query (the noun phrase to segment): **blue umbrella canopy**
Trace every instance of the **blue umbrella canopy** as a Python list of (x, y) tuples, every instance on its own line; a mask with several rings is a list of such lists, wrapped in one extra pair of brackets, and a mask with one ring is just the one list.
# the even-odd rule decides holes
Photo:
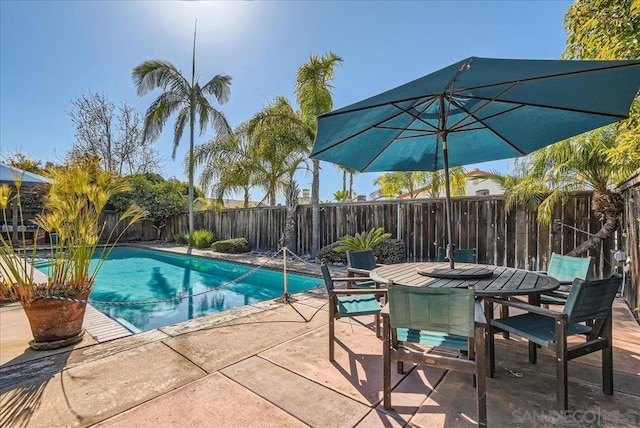
[[(319, 117), (316, 140), (310, 157), (335, 163), (364, 172), (387, 171), (433, 171), (450, 167), (522, 156), (553, 143), (627, 118), (630, 106), (640, 87), (640, 61), (584, 61), (496, 59), (471, 57), (403, 85)], [(447, 185), (447, 216), (450, 220), (450, 193)]]

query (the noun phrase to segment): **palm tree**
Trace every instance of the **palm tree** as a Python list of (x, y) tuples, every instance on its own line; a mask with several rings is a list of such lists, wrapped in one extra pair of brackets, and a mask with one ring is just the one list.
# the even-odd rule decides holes
[[(194, 154), (194, 167), (202, 166), (203, 169), (199, 179), (199, 186), (204, 189), (211, 189), (211, 195), (220, 201), (226, 194), (239, 192), (243, 193), (243, 204), (245, 208), (249, 207), (249, 190), (256, 184), (256, 160), (253, 156), (246, 130), (247, 124), (241, 124), (230, 134), (226, 136), (219, 136), (195, 147)], [(189, 167), (189, 155), (185, 159), (185, 168)]]
[[(380, 193), (385, 196), (390, 197), (398, 196), (404, 192), (408, 193), (412, 200), (422, 193), (426, 193), (428, 197), (435, 198), (439, 197), (444, 190), (445, 183), (444, 170), (434, 172), (414, 171), (391, 172), (382, 174), (374, 180), (373, 184), (380, 186)], [(467, 174), (463, 167), (451, 167), (450, 172), (451, 192), (453, 196), (465, 195), (465, 189)]]
[(285, 190), (290, 186), (291, 177), (301, 164), (305, 162), (312, 139), (310, 129), (296, 113), (286, 98), (278, 97), (249, 121), (247, 128), (250, 141), (251, 157), (256, 161), (253, 167), (256, 174), (256, 183), (266, 190), (270, 205), (276, 205), (276, 193), (280, 190)]
[[(309, 62), (299, 67), (297, 71), (295, 93), (303, 120), (313, 132), (315, 138), (317, 124), (315, 120), (318, 116), (333, 110), (333, 101), (331, 92), (333, 88), (331, 84), (333, 80), (336, 66), (342, 62), (342, 58), (333, 52), (329, 52), (321, 56), (310, 54)], [(311, 255), (314, 257), (319, 247), (319, 172), (320, 168), (319, 160), (313, 158), (313, 174), (311, 194), (312, 200), (312, 244)]]
[(614, 127), (608, 126), (555, 144), (535, 152), (524, 161), (527, 173), (495, 180), (505, 187), (505, 200), (508, 207), (519, 201), (537, 207), (539, 221), (544, 224), (549, 224), (553, 217), (554, 208), (557, 204), (566, 201), (572, 192), (583, 190), (593, 190), (592, 210), (603, 223), (601, 229), (593, 236), (568, 253), (568, 255), (578, 255), (598, 246), (601, 241), (611, 236), (619, 228), (619, 217), (623, 208), (623, 202), (620, 194), (615, 190), (614, 185), (629, 175), (640, 166), (640, 159), (626, 167), (616, 164), (609, 155), (620, 145), (616, 141), (618, 132)]
[(412, 172), (408, 171), (404, 172), (395, 171), (382, 174), (373, 181), (373, 184), (379, 186), (381, 195), (394, 198), (400, 195), (405, 191), (409, 193), (411, 198), (415, 198), (415, 191), (418, 187), (420, 182), (423, 180), (424, 172)]
[(337, 169), (341, 170), (343, 173), (343, 191), (347, 192), (347, 187), (346, 183), (347, 179), (347, 173), (349, 176), (349, 181), (348, 196), (347, 200), (353, 200), (354, 196), (353, 185), (353, 176), (359, 172), (355, 169), (336, 164)]
[(350, 195), (347, 189), (343, 190), (339, 190), (335, 192), (334, 191), (333, 198), (338, 202), (346, 202), (350, 200)]
[(194, 192), (193, 188), (194, 170), (194, 127), (198, 120), (201, 137), (210, 125), (218, 135), (226, 135), (230, 133), (230, 128), (223, 113), (215, 109), (208, 100), (207, 96), (213, 96), (220, 105), (228, 101), (230, 94), (231, 76), (225, 75), (216, 75), (202, 87), (198, 82), (195, 73), (195, 50), (196, 34), (194, 28), (194, 37), (191, 82), (189, 82), (173, 64), (167, 61), (157, 60), (146, 61), (133, 68), (132, 77), (139, 96), (143, 96), (157, 88), (162, 88), (163, 92), (151, 105), (146, 112), (143, 139), (153, 141), (159, 137), (166, 122), (175, 113), (176, 119), (174, 129), (173, 152), (173, 159), (175, 159), (176, 150), (182, 137), (186, 123), (189, 122), (190, 130), (189, 165), (189, 234), (193, 233), (194, 226), (193, 211)]
[[(446, 183), (444, 170), (426, 172), (420, 185), (424, 187), (417, 190), (416, 194), (426, 193), (428, 197), (435, 198), (440, 197), (445, 191), (445, 187)], [(449, 170), (449, 174), (452, 196), (461, 196), (465, 195), (467, 178), (468, 178), (467, 172), (464, 167), (451, 167)]]

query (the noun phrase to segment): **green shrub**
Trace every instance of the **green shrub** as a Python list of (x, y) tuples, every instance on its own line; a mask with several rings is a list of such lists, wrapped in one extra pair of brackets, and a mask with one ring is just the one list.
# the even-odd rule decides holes
[(401, 239), (386, 239), (374, 248), (374, 255), (378, 263), (385, 264), (395, 264), (404, 262), (406, 258), (406, 243)]
[[(406, 246), (403, 240), (399, 239), (385, 239), (385, 240), (373, 248), (374, 254), (378, 263), (385, 264), (392, 264), (404, 262), (406, 255)], [(339, 240), (333, 243), (320, 249), (317, 254), (317, 258), (324, 263), (341, 263), (346, 264), (346, 254), (347, 253), (335, 250), (341, 246)]]
[(183, 245), (187, 244), (189, 241), (188, 235), (184, 234), (175, 234), (173, 237), (173, 241), (178, 244)]
[(336, 248), (340, 246), (340, 242), (335, 242), (322, 248), (317, 252), (317, 258), (324, 263), (342, 263), (346, 264), (346, 253), (336, 251)]
[(215, 242), (211, 245), (211, 249), (216, 252), (237, 254), (238, 253), (245, 253), (251, 251), (248, 241), (244, 238), (235, 238), (233, 239), (223, 240)]
[(195, 230), (189, 237), (189, 245), (196, 248), (200, 249), (209, 248), (214, 241), (214, 236), (212, 232), (205, 230)]

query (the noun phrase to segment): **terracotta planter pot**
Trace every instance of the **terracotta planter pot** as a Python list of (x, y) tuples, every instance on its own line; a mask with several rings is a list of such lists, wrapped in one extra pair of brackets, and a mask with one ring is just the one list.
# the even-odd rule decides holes
[[(82, 326), (86, 307), (86, 303), (82, 303), (62, 300), (46, 299), (41, 299), (22, 305), (29, 321), (34, 339), (30, 344), (33, 349), (51, 349), (68, 345), (80, 341), (84, 332)], [(84, 293), (75, 297), (82, 300), (87, 299), (89, 293)]]

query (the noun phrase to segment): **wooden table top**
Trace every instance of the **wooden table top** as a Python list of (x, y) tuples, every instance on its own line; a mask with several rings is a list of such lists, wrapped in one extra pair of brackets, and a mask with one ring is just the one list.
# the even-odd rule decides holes
[(390, 281), (403, 285), (456, 288), (466, 288), (473, 287), (477, 296), (497, 296), (532, 295), (557, 289), (560, 284), (556, 279), (543, 274), (525, 270), (498, 266), (466, 264), (461, 263), (456, 264), (456, 268), (482, 268), (491, 270), (493, 274), (490, 278), (474, 279), (451, 279), (433, 278), (417, 272), (418, 268), (422, 271), (449, 269), (449, 263), (432, 263), (423, 262), (419, 263), (405, 263), (381, 266), (371, 271), (370, 276), (372, 280), (384, 284)]

